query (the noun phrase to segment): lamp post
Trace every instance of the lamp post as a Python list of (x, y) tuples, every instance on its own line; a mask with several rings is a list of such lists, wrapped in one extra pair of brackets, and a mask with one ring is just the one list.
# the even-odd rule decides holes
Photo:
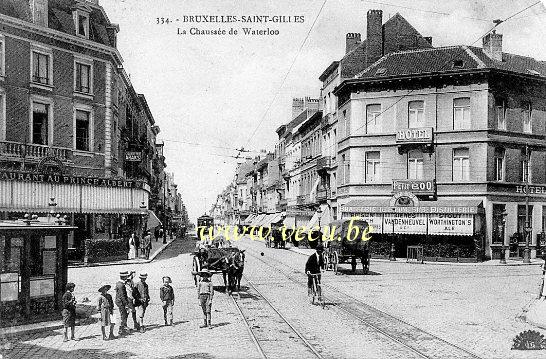
[(523, 259), (523, 263), (530, 263), (530, 254), (529, 241), (531, 234), (532, 229), (530, 225), (529, 216), (529, 172), (530, 158), (530, 154), (527, 144), (525, 147), (525, 169), (524, 167), (525, 175), (525, 226), (524, 232), (525, 238), (525, 246)]
[(167, 177), (166, 173), (164, 173), (163, 190), (163, 244), (165, 244), (167, 243), (166, 228), (167, 230), (166, 221), (166, 187)]
[(144, 201), (142, 201), (140, 206), (143, 223), (142, 228), (143, 226), (143, 233), (144, 235), (147, 229), (147, 219), (148, 217), (147, 206), (146, 206)]
[(502, 245), (501, 249), (500, 262), (502, 264), (506, 264), (506, 250), (504, 234), (505, 228), (505, 223), (507, 214), (504, 210), (501, 214), (502, 217), (498, 225), (498, 231), (500, 238), (501, 236)]
[(319, 235), (320, 233), (322, 238), (321, 223), (321, 216), (323, 212), (320, 206), (317, 210), (318, 218), (319, 233)]

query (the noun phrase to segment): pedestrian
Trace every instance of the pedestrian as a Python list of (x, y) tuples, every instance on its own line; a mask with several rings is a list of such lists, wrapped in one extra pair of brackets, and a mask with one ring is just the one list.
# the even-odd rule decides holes
[(119, 315), (118, 330), (119, 337), (128, 333), (127, 321), (128, 315), (128, 309), (129, 301), (127, 293), (126, 285), (126, 281), (129, 275), (128, 271), (120, 272), (120, 280), (116, 283), (115, 290), (116, 291), (115, 304), (117, 306)]
[(139, 275), (140, 281), (136, 283), (135, 288), (135, 305), (137, 313), (140, 323), (139, 322), (140, 328), (140, 332), (144, 333), (145, 329), (144, 328), (144, 316), (148, 305), (150, 300), (148, 284), (146, 282), (147, 277), (147, 273), (142, 273)]
[(130, 271), (125, 284), (127, 293), (128, 301), (128, 310), (131, 314), (133, 321), (134, 330), (139, 332), (140, 327), (139, 322), (138, 324), (135, 306), (135, 284), (133, 280), (134, 276), (136, 272), (134, 271)]
[(141, 245), (142, 245), (142, 249), (145, 259), (149, 259), (150, 252), (151, 248), (151, 235), (149, 231), (146, 232)]
[(204, 324), (199, 327), (203, 328), (208, 327), (212, 330), (211, 321), (211, 311), (212, 301), (214, 293), (213, 285), (210, 279), (212, 274), (208, 269), (204, 269), (204, 270), (198, 273), (201, 277), (198, 287), (198, 299), (202, 308), (204, 317)]
[(316, 252), (309, 256), (305, 266), (305, 272), (308, 276), (308, 294), (310, 297), (313, 293), (313, 282), (314, 280), (312, 275), (316, 276), (318, 283), (322, 282), (321, 281), (321, 270), (324, 266), (324, 262), (323, 258), (324, 248), (322, 244), (318, 244), (316, 248), (315, 247)]
[(71, 331), (71, 340), (76, 340), (75, 335), (75, 329), (76, 307), (76, 301), (75, 297), (73, 293), (75, 288), (75, 284), (71, 282), (66, 284), (66, 291), (63, 296), (62, 299), (63, 308), (62, 313), (64, 328), (64, 337), (63, 341), (66, 342), (68, 341), (68, 327)]
[[(114, 327), (111, 318), (112, 313), (113, 315), (113, 309), (114, 305), (112, 297), (108, 292), (112, 286), (104, 282), (98, 290), (101, 294), (98, 299), (98, 304), (97, 308), (99, 313), (100, 313), (101, 329), (103, 340), (116, 339), (113, 333)], [(106, 335), (106, 327), (109, 331), (109, 336)]]
[(134, 232), (133, 232), (130, 237), (128, 241), (129, 247), (128, 258), (129, 260), (137, 258), (136, 257), (136, 236)]
[(160, 236), (159, 226), (157, 226), (154, 231), (154, 233), (155, 241), (157, 242)]
[(170, 277), (166, 276), (163, 279), (163, 285), (160, 289), (160, 298), (162, 302), (164, 318), (165, 325), (173, 326), (173, 309), (175, 296), (174, 295), (174, 291), (170, 283), (172, 282)]

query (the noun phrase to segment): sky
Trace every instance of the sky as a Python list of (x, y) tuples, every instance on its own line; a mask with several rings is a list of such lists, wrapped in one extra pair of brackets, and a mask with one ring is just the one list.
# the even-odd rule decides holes
[[(321, 85), (318, 77), (332, 61), (339, 60), (345, 52), (345, 34), (356, 32), (366, 38), (366, 14), (369, 9), (383, 9), (383, 23), (398, 12), (410, 22), (423, 36), (433, 36), (433, 46), (466, 45), (482, 46), (480, 38), (493, 26), (492, 20), (504, 19), (533, 4), (537, 0), (461, 0), (457, 1), (405, 0), (366, 1), (360, 0), (221, 0), (99, 0), (111, 22), (119, 24), (118, 48), (124, 60), (124, 66), (136, 91), (145, 95), (156, 122), (162, 128), (158, 139), (165, 142), (166, 170), (173, 173), (192, 221), (210, 209), (217, 196), (232, 180), (238, 159), (233, 158), (241, 146), (251, 151), (245, 155), (253, 155), (262, 149), (273, 151), (277, 137), (274, 129), (290, 120), (292, 98), (308, 96), (319, 98)], [(503, 34), (503, 51), (532, 57), (546, 62), (546, 6), (541, 2), (498, 26), (496, 31)], [(183, 17), (195, 15), (223, 15), (242, 16), (265, 15), (304, 16), (304, 23), (223, 23), (183, 23)], [(193, 27), (200, 29), (236, 29), (238, 35), (177, 35), (178, 29), (188, 31)], [(242, 35), (243, 28), (278, 30), (279, 35)], [(158, 24), (158, 17), (171, 20), (169, 24)]]

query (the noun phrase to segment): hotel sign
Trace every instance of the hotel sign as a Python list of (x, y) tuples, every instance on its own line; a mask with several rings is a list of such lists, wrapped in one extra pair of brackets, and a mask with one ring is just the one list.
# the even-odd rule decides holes
[(126, 161), (131, 162), (140, 162), (142, 159), (142, 153), (137, 151), (128, 151), (127, 153), (126, 151), (125, 157)]
[(0, 171), (0, 180), (42, 183), (84, 185), (104, 187), (133, 188), (143, 188), (143, 182), (121, 179), (72, 176), (23, 172), (7, 171)]
[(397, 131), (396, 136), (396, 143), (431, 143), (433, 136), (433, 131), (432, 127), (427, 127), (423, 128), (410, 128)]
[(436, 184), (434, 180), (393, 180), (392, 187), (392, 193), (405, 192), (409, 192), (418, 195), (434, 195), (436, 192)]
[[(546, 186), (528, 185), (529, 190), (529, 194), (541, 194), (546, 195)], [(526, 186), (524, 185), (517, 185), (516, 188), (516, 193), (521, 193), (525, 194), (527, 192), (526, 190)]]

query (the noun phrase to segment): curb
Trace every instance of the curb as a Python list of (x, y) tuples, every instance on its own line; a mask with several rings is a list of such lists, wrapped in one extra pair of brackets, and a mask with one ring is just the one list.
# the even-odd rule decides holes
[[(433, 262), (427, 261), (421, 264), (430, 265), (451, 266), (470, 266), (493, 267), (518, 266), (528, 266), (543, 265), (545, 261), (539, 260), (535, 262), (527, 263), (519, 262), (509, 262), (505, 264), (501, 264), (498, 262), (493, 262), (493, 260), (484, 262), (468, 263), (446, 262)], [(389, 259), (375, 258), (372, 257), (371, 260), (375, 261), (393, 263), (408, 263), (405, 259), (403, 260), (390, 261)], [(304, 253), (292, 247), (287, 249), (295, 253), (307, 256), (311, 254)], [(420, 264), (416, 262), (408, 262), (414, 264)]]
[(68, 268), (75, 268), (73, 269), (82, 268), (92, 267), (109, 266), (121, 265), (144, 264), (151, 262), (178, 238), (173, 239), (168, 241), (167, 244), (163, 245), (155, 252), (152, 255), (149, 259), (137, 260), (125, 261), (105, 262), (91, 263), (79, 265), (68, 265)]

